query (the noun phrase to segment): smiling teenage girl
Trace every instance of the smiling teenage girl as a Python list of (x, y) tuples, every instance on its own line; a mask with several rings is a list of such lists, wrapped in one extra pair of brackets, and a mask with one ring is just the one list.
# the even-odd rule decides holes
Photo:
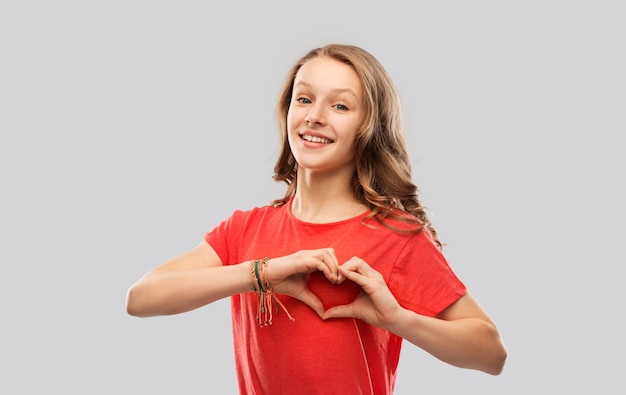
[(496, 375), (501, 372), (508, 354), (496, 326), (451, 269), (443, 255), (437, 234), (419, 201), (402, 132), (400, 103), (396, 88), (378, 60), (361, 48), (347, 45), (329, 45), (309, 52), (291, 68), (276, 109), (282, 134), (282, 148), (275, 167), (274, 180), (287, 183), (286, 195), (266, 206), (236, 212), (204, 236), (205, 240), (192, 250), (153, 269), (130, 287), (127, 300), (128, 314), (141, 317), (182, 313), (230, 296), (237, 375), (241, 394), (392, 394), (403, 338), (449, 364)]

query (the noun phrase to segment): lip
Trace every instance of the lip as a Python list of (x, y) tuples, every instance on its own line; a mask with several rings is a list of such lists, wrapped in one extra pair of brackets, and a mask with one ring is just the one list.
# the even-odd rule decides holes
[[(334, 140), (320, 133), (311, 131), (309, 130), (305, 130), (305, 131), (298, 133), (298, 135), (302, 141), (306, 143), (313, 144), (317, 144), (326, 145), (334, 143)], [(305, 135), (322, 139), (330, 141), (327, 143), (315, 142), (306, 140), (302, 137), (305, 136)]]

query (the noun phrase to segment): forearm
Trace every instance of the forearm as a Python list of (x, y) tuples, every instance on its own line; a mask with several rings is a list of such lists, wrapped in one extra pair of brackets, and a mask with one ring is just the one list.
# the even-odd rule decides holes
[(141, 317), (178, 314), (192, 310), (230, 296), (252, 290), (252, 279), (249, 269), (249, 262), (244, 262), (240, 264), (183, 270), (164, 270), (152, 272), (141, 279), (129, 289), (127, 297), (127, 310), (130, 315)]
[(388, 330), (412, 343), (441, 360), (454, 366), (483, 371), (490, 374), (497, 375), (501, 373), (508, 353), (501, 340), (497, 328), (491, 323), (478, 318), (465, 318), (449, 321), (420, 315), (404, 308), (398, 319)]

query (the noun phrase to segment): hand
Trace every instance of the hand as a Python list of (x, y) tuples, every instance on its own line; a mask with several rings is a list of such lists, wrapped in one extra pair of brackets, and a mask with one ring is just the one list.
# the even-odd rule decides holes
[(348, 304), (332, 307), (322, 314), (322, 318), (326, 320), (331, 318), (350, 317), (358, 318), (372, 325), (386, 329), (391, 324), (396, 322), (403, 309), (399, 304), (387, 286), (382, 275), (361, 259), (357, 257), (353, 257), (341, 266), (339, 268), (339, 275), (352, 281), (361, 287), (362, 291), (358, 297), (352, 302)]
[(306, 276), (315, 271), (320, 271), (332, 283), (341, 283), (345, 278), (339, 273), (339, 265), (333, 248), (324, 248), (312, 250), (302, 250), (286, 256), (270, 259), (267, 265), (267, 275), (272, 288), (275, 293), (288, 295), (303, 302), (313, 309), (321, 317), (324, 313), (324, 308), (322, 303), (318, 297), (309, 290), (306, 284)]

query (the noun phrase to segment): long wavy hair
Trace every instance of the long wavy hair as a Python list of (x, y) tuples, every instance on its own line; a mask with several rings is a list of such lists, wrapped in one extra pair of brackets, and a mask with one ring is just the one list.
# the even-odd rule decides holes
[[(418, 187), (412, 182), (412, 168), (403, 134), (402, 106), (397, 88), (380, 62), (368, 52), (357, 46), (341, 44), (330, 44), (312, 50), (295, 62), (289, 72), (279, 97), (276, 108), (276, 116), (279, 124), (282, 141), (282, 147), (274, 167), (273, 179), (278, 182), (285, 182), (288, 186), (284, 197), (272, 201), (272, 205), (277, 207), (285, 204), (295, 193), (297, 185), (297, 163), (289, 145), (287, 134), (287, 115), (292, 99), (293, 86), (296, 75), (302, 65), (313, 58), (328, 57), (351, 66), (361, 81), (363, 92), (364, 117), (355, 142), (355, 171), (352, 178), (352, 187), (355, 197), (370, 208), (371, 212), (363, 220), (373, 219), (382, 225), (399, 233), (417, 233), (428, 227), (437, 246), (441, 249), (443, 245), (440, 241), (429, 217), (427, 208), (420, 204)], [(400, 227), (391, 225), (388, 220), (398, 220), (411, 225)], [(401, 210), (412, 215), (403, 215), (396, 210)]]

